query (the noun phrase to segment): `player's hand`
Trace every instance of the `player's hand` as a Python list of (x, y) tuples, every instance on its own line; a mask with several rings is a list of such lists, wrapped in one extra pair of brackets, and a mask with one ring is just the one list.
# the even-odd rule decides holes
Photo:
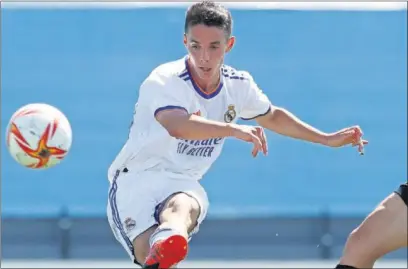
[(268, 149), (266, 136), (262, 127), (256, 126), (237, 125), (234, 129), (233, 136), (237, 138), (238, 139), (251, 143), (254, 145), (252, 152), (253, 157), (256, 157), (257, 155), (260, 151), (264, 153), (264, 155), (267, 155)]
[(358, 151), (360, 154), (364, 154), (364, 146), (369, 143), (368, 142), (367, 140), (362, 139), (363, 133), (363, 132), (359, 126), (352, 126), (354, 127), (349, 127), (328, 135), (326, 139), (327, 146), (334, 147), (340, 147), (351, 144), (353, 146), (358, 146)]

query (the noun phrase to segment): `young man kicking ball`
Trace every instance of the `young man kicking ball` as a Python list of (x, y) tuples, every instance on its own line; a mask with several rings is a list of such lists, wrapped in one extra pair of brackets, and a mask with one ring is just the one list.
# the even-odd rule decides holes
[[(232, 17), (228, 10), (213, 2), (206, 1), (192, 5), (188, 10), (185, 22), (184, 44), (189, 54), (181, 59), (161, 65), (153, 70), (140, 87), (139, 95), (128, 140), (109, 170), (110, 189), (109, 193), (108, 218), (114, 234), (135, 262), (147, 268), (168, 268), (176, 265), (186, 257), (188, 250), (188, 241), (198, 230), (207, 213), (209, 202), (205, 191), (199, 182), (220, 154), (226, 138), (235, 138), (253, 144), (252, 154), (255, 158), (260, 151), (266, 155), (268, 151), (264, 128), (286, 136), (332, 147), (339, 147), (350, 144), (357, 146), (361, 153), (366, 142), (361, 139), (363, 131), (357, 126), (351, 127), (329, 134), (318, 130), (306, 124), (285, 109), (272, 105), (267, 96), (260, 90), (252, 77), (248, 72), (236, 70), (223, 64), (225, 55), (233, 48), (236, 39), (232, 35)], [(259, 126), (236, 125), (237, 118), (256, 120)]]

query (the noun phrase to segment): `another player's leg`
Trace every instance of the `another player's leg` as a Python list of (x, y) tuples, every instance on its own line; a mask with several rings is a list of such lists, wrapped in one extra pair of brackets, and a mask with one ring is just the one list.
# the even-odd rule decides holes
[(390, 195), (380, 203), (380, 205), (370, 214), (366, 218), (349, 236), (339, 264), (336, 268), (372, 268), (377, 260), (383, 256), (393, 251), (408, 245), (407, 221), (408, 209), (407, 211), (408, 201), (408, 186), (404, 183), (396, 193)]
[(196, 199), (185, 193), (176, 193), (171, 196), (156, 209), (156, 217), (160, 224), (153, 234), (150, 237), (150, 252), (144, 263), (144, 268), (169, 268), (174, 266), (185, 259), (188, 251), (188, 240), (189, 234), (193, 231), (197, 224), (200, 213), (200, 205)]

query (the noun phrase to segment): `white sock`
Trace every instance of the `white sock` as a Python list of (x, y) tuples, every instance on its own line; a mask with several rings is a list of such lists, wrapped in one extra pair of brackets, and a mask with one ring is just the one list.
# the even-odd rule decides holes
[(149, 240), (150, 247), (152, 247), (156, 242), (164, 240), (174, 235), (180, 235), (180, 233), (170, 228), (164, 228), (160, 229), (158, 228), (151, 236)]

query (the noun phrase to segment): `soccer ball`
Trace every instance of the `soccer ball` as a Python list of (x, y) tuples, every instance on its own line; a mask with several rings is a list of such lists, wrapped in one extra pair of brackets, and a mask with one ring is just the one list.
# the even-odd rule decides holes
[(23, 166), (34, 169), (44, 169), (52, 167), (60, 163), (70, 150), (72, 142), (72, 130), (69, 121), (63, 113), (53, 106), (46, 104), (29, 104), (18, 109), (12, 116), (7, 127), (6, 136), (7, 147), (13, 159)]

